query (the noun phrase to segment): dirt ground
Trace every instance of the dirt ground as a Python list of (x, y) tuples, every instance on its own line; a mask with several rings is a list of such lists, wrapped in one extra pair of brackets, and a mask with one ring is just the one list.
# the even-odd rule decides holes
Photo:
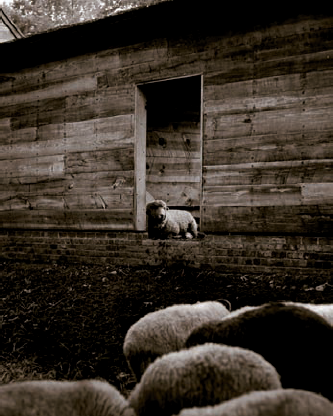
[(191, 303), (208, 300), (219, 300), (231, 310), (247, 305), (257, 305), (270, 301), (285, 300), (316, 303), (333, 303), (333, 277), (319, 274), (315, 277), (286, 274), (248, 274), (233, 272), (225, 273), (184, 268), (168, 268), (152, 267), (130, 268), (76, 264), (34, 264), (0, 261), (0, 291), (3, 302), (3, 308), (0, 313), (1, 341), (2, 349), (0, 357), (0, 384), (15, 380), (44, 378), (77, 380), (84, 378), (104, 378), (125, 394), (132, 387), (133, 382), (122, 352), (123, 341), (128, 328), (141, 317), (149, 312), (178, 303)]

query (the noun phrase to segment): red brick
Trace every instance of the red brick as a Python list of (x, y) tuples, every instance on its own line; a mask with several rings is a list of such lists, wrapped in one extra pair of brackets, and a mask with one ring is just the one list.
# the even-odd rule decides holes
[(0, 230), (0, 247), (3, 258), (22, 260), (43, 261), (63, 261), (120, 264), (137, 265), (171, 265), (175, 263), (180, 263), (193, 267), (246, 271), (297, 270), (301, 272), (329, 271), (333, 265), (333, 238), (325, 237), (280, 236), (228, 235), (217, 235), (209, 234), (204, 240), (169, 240), (165, 241), (148, 239), (146, 232), (51, 231), (37, 230), (19, 231), (15, 230)]

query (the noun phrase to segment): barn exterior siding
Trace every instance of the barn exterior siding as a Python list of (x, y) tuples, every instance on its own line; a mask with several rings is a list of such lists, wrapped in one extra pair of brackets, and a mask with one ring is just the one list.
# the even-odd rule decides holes
[(220, 64), (214, 60), (215, 73), (205, 75), (204, 102), (204, 127), (203, 218), (202, 225), (205, 230), (235, 232), (293, 232), (326, 233), (332, 231), (333, 178), (332, 174), (333, 150), (332, 134), (333, 130), (332, 33), (332, 19), (314, 20), (306, 19), (256, 32), (252, 32), (234, 40), (228, 38), (228, 47), (222, 48)]
[[(192, 159), (188, 172), (195, 180), (196, 203), (200, 204), (200, 229), (209, 234), (208, 239), (198, 243), (197, 261), (206, 264), (205, 256), (221, 257), (213, 247), (217, 234), (222, 239), (235, 234), (261, 235), (262, 245), (269, 244), (271, 235), (323, 238), (333, 233), (333, 116), (333, 59), (332, 18), (320, 15), (281, 19), (258, 27), (222, 27), (206, 24), (199, 30), (176, 24), (138, 35), (136, 43), (125, 38), (106, 48), (106, 40), (94, 50), (91, 44), (86, 52), (53, 58), (28, 58), (27, 63), (1, 64), (0, 90), (0, 225), (4, 232), (2, 240), (5, 252), (11, 257), (11, 244), (20, 233), (42, 239), (43, 233), (80, 232), (133, 232), (145, 223), (138, 217), (136, 197), (138, 164), (136, 94), (138, 86), (155, 81), (202, 75), (202, 143), (198, 144), (199, 134), (194, 134), (196, 146), (202, 153), (198, 159)], [(147, 174), (157, 190), (174, 182), (175, 172), (185, 172), (186, 168), (174, 155), (189, 152), (185, 138), (182, 143), (170, 141), (164, 168)], [(268, 255), (272, 260), (263, 260), (256, 251), (255, 256), (224, 256), (237, 259), (236, 264), (255, 268), (254, 258), (260, 258), (260, 266), (276, 263), (275, 255)], [(309, 258), (292, 258), (293, 252), (286, 250), (280, 267), (312, 267)], [(168, 10), (169, 3), (123, 14), (131, 22), (157, 10)], [(66, 28), (32, 37), (32, 42), (44, 36), (51, 40), (66, 36)], [(144, 239), (140, 249), (143, 256), (154, 253), (156, 242), (149, 243)], [(190, 201), (187, 184), (182, 188), (177, 183), (178, 199)], [(200, 159), (200, 178), (192, 171)], [(88, 23), (80, 30), (94, 29), (97, 23)], [(110, 19), (120, 26), (121, 16)], [(4, 52), (16, 47), (5, 45)]]

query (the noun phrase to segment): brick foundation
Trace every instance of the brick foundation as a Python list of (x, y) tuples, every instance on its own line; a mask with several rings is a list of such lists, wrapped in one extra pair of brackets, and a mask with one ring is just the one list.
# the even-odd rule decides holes
[(243, 235), (208, 235), (202, 240), (169, 240), (165, 241), (148, 239), (147, 233), (123, 232), (94, 232), (23, 230), (1, 230), (0, 235), (1, 259), (49, 262), (59, 262), (64, 261), (101, 264), (105, 263), (117, 265), (140, 266), (148, 265), (155, 266), (167, 266), (179, 263), (190, 267), (211, 268), (215, 270), (235, 270), (251, 272), (269, 271), (280, 272), (294, 271), (307, 273), (318, 272), (330, 274), (333, 266), (333, 237), (271, 236)]

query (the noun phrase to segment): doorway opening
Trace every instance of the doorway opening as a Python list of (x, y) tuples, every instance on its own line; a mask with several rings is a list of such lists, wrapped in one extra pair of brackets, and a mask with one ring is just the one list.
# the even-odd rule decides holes
[[(170, 209), (183, 209), (191, 212), (200, 225), (200, 209), (202, 166), (202, 75), (194, 76), (144, 84), (137, 87), (136, 130), (136, 160), (141, 166), (141, 176), (145, 176), (145, 185), (141, 183), (144, 178), (137, 177), (136, 196), (144, 206), (153, 200), (158, 199), (164, 200)], [(145, 219), (140, 222), (137, 226), (145, 227)], [(144, 191), (145, 198), (140, 197), (138, 193)], [(136, 209), (138, 221), (141, 213)], [(144, 157), (142, 147), (145, 140)], [(145, 170), (143, 173), (143, 161)]]

